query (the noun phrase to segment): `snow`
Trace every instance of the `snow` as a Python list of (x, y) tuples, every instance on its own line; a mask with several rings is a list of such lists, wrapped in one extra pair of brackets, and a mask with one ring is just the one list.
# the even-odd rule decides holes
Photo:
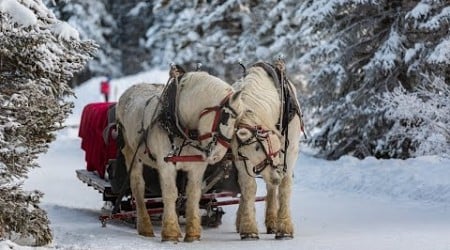
[(440, 29), (442, 23), (446, 23), (450, 17), (450, 7), (444, 7), (441, 12), (429, 19), (427, 22), (423, 23), (420, 24), (419, 27), (426, 30), (436, 30)]
[(450, 37), (445, 38), (447, 39), (443, 39), (443, 41), (436, 46), (434, 50), (429, 56), (427, 59), (427, 62), (437, 64), (446, 64), (446, 65), (450, 64)]
[(414, 48), (410, 48), (405, 51), (404, 60), (407, 63), (411, 63), (412, 59), (414, 59), (420, 51), (424, 49), (424, 45), (421, 43), (416, 43), (414, 46)]
[(22, 26), (26, 27), (37, 24), (37, 18), (33, 12), (30, 9), (19, 3), (15, 0), (0, 0), (0, 11), (6, 13), (8, 13), (12, 18), (14, 23), (16, 23)]
[[(273, 236), (264, 233), (264, 202), (259, 202), (256, 206), (261, 240), (255, 241), (241, 241), (235, 230), (234, 223), (237, 206), (226, 206), (222, 225), (217, 228), (204, 228), (201, 241), (193, 243), (161, 243), (161, 226), (155, 223), (156, 238), (147, 238), (138, 236), (135, 229), (130, 225), (120, 222), (110, 222), (106, 228), (102, 228), (98, 219), (102, 205), (102, 195), (76, 178), (75, 170), (85, 168), (84, 154), (80, 147), (80, 140), (77, 136), (77, 128), (68, 127), (58, 133), (57, 138), (50, 146), (48, 153), (37, 159), (42, 168), (33, 170), (25, 184), (25, 190), (37, 189), (46, 193), (41, 203), (48, 213), (55, 240), (51, 245), (39, 249), (236, 249), (397, 249), (450, 249), (450, 175), (450, 159), (437, 156), (420, 157), (406, 160), (379, 160), (369, 157), (362, 161), (352, 157), (343, 157), (336, 161), (327, 161), (313, 157), (313, 150), (304, 147), (298, 158), (294, 181), (291, 206), (296, 231), (294, 240), (278, 241)], [(75, 110), (66, 123), (76, 125), (79, 121), (82, 108), (88, 103), (103, 100), (98, 87), (102, 78), (98, 77), (90, 80), (76, 89)], [(165, 82), (168, 77), (167, 71), (151, 71), (111, 81), (114, 101), (129, 85), (141, 82)], [(0, 249), (31, 249), (19, 246), (9, 241), (1, 241)], [(258, 180), (260, 194), (264, 193), (264, 184)]]
[(59, 22), (52, 25), (51, 30), (58, 38), (58, 39), (62, 39), (68, 41), (72, 39), (79, 40), (79, 35), (78, 31), (71, 26), (71, 25), (66, 22)]
[(127, 16), (138, 16), (140, 14), (141, 10), (147, 7), (148, 5), (148, 3), (144, 2), (140, 2), (138, 3), (137, 3), (135, 7), (134, 7), (128, 12)]
[(399, 54), (402, 47), (402, 39), (400, 35), (395, 31), (391, 31), (388, 39), (381, 45), (379, 50), (375, 54), (371, 60), (369, 64), (364, 67), (365, 70), (368, 70), (374, 67), (380, 68), (384, 72), (390, 72), (396, 67), (396, 63), (399, 58)]
[(419, 19), (427, 16), (431, 8), (431, 6), (430, 5), (426, 3), (420, 2), (408, 13), (406, 14), (406, 18), (410, 18), (411, 17), (415, 19)]

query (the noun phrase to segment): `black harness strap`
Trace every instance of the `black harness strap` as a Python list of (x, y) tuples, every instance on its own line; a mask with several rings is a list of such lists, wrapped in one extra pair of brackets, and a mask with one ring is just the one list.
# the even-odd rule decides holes
[(161, 95), (161, 99), (162, 107), (159, 113), (158, 118), (159, 122), (163, 128), (167, 131), (170, 137), (172, 142), (174, 137), (190, 138), (190, 135), (194, 135), (197, 133), (194, 131), (190, 131), (182, 127), (179, 122), (178, 115), (178, 96), (180, 91), (179, 84), (186, 71), (182, 67), (178, 65), (172, 65), (170, 73), (170, 77)]
[[(130, 184), (130, 174), (133, 167), (136, 159), (137, 153), (141, 145), (144, 144), (145, 146), (145, 151), (151, 160), (156, 161), (156, 159), (152, 153), (148, 145), (147, 140), (149, 132), (156, 122), (156, 112), (154, 112), (149, 125), (144, 129), (145, 110), (150, 103), (154, 98), (158, 98), (158, 106), (160, 105), (160, 101), (159, 97), (155, 95), (151, 97), (147, 100), (145, 104), (141, 122), (141, 130), (137, 132), (141, 134), (138, 145), (134, 153), (131, 163), (127, 172), (127, 176), (124, 182), (121, 187), (118, 195), (116, 199), (114, 207), (112, 211), (113, 214), (120, 212), (120, 204), (123, 198), (127, 191)], [(118, 122), (118, 130), (121, 131), (123, 130), (123, 126)], [(156, 106), (155, 110), (159, 108)]]

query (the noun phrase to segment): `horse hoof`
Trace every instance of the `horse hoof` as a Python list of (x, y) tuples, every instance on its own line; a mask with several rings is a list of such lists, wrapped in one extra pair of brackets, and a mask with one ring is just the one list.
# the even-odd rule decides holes
[(178, 237), (179, 238), (178, 236), (163, 236), (162, 238), (162, 242), (172, 241), (173, 242), (177, 242), (179, 241)]
[(147, 232), (143, 231), (145, 232), (139, 232), (139, 235), (141, 235), (145, 237), (155, 237), (154, 233), (152, 232), (154, 231)]
[(267, 234), (275, 234), (277, 231), (273, 228), (267, 228)]
[(275, 234), (275, 239), (280, 240), (289, 240), (294, 238), (292, 233), (283, 233), (279, 232)]
[(184, 239), (184, 242), (189, 242), (200, 241), (200, 235), (194, 235), (190, 236), (186, 235)]
[(245, 233), (247, 234), (241, 233), (240, 236), (241, 236), (241, 240), (251, 241), (252, 240), (259, 240), (259, 238), (258, 234), (252, 233)]

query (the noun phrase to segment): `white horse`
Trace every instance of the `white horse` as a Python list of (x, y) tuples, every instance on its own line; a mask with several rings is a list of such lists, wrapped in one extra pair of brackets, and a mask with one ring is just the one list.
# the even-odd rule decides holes
[[(236, 90), (241, 91), (242, 101), (254, 113), (245, 112), (241, 118), (238, 125), (237, 140), (233, 140), (232, 147), (233, 155), (235, 155), (235, 164), (238, 170), (238, 178), (241, 191), (241, 197), (236, 220), (236, 228), (242, 239), (259, 239), (255, 213), (256, 181), (254, 177), (259, 174), (265, 180), (267, 192), (266, 199), (265, 225), (268, 233), (275, 233), (275, 239), (293, 238), (294, 228), (291, 216), (290, 201), (292, 189), (293, 171), (299, 150), (299, 141), (303, 124), (300, 115), (300, 110), (296, 95), (295, 87), (288, 81), (290, 91), (294, 96), (291, 101), (295, 100), (293, 104), (298, 110), (285, 125), (280, 128), (280, 114), (288, 111), (283, 109), (279, 91), (273, 79), (262, 66), (255, 66), (250, 68), (244, 78), (233, 85)], [(281, 136), (281, 138), (273, 137), (265, 137), (258, 139), (258, 134), (267, 134), (267, 132)], [(255, 160), (255, 153), (263, 151), (267, 159)], [(261, 129), (255, 129), (253, 125), (249, 127), (246, 123), (259, 121)]]
[[(185, 138), (171, 137), (167, 130), (159, 123), (157, 118), (160, 113), (160, 96), (163, 89), (155, 85), (145, 84), (134, 85), (124, 92), (117, 103), (116, 116), (124, 139), (125, 145), (122, 151), (125, 157), (129, 174), (132, 193), (136, 201), (137, 213), (137, 230), (140, 235), (154, 237), (154, 231), (144, 201), (145, 184), (142, 174), (144, 164), (158, 169), (164, 207), (161, 236), (163, 241), (177, 241), (182, 236), (176, 211), (176, 201), (178, 197), (176, 182), (177, 170), (182, 170), (188, 173), (186, 213), (185, 241), (189, 242), (201, 239), (201, 222), (199, 204), (203, 174), (208, 164), (213, 164), (221, 160), (229, 147), (229, 142), (234, 134), (235, 123), (237, 118), (242, 112), (242, 106), (239, 93), (234, 91), (231, 86), (219, 79), (204, 72), (190, 72), (183, 75), (180, 79), (175, 76), (172, 81), (179, 79), (178, 87), (179, 91), (176, 109), (178, 113), (179, 123), (184, 128), (198, 131), (198, 140), (186, 140), (191, 143), (184, 147), (181, 143), (186, 142)], [(167, 157), (174, 153), (174, 145), (178, 156), (201, 156), (201, 161), (173, 162), (167, 162)]]

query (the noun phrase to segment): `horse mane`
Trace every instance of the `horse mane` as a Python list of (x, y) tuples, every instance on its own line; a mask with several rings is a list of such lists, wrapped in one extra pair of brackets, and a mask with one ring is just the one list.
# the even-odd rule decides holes
[[(251, 67), (244, 78), (233, 85), (239, 89), (243, 89), (243, 101), (258, 113), (259, 112), (270, 111), (265, 113), (263, 120), (269, 117), (273, 118), (278, 117), (278, 119), (275, 123), (277, 129), (284, 131), (288, 123), (293, 119), (295, 115), (299, 116), (303, 125), (302, 112), (297, 97), (295, 86), (287, 78), (283, 61), (277, 60), (274, 65), (264, 62), (257, 62)], [(253, 96), (250, 98), (246, 98), (246, 96)], [(274, 124), (272, 120), (269, 124)], [(274, 105), (278, 105), (276, 109)], [(269, 115), (272, 111), (272, 116)]]
[(242, 91), (241, 97), (246, 106), (254, 112), (245, 112), (241, 118), (241, 122), (250, 121), (255, 121), (256, 117), (254, 114), (258, 114), (260, 117), (259, 122), (261, 122), (270, 129), (274, 129), (278, 121), (280, 114), (280, 106), (281, 104), (279, 94), (275, 85), (274, 81), (262, 67), (251, 67), (244, 78), (240, 80), (233, 85), (236, 89)]

